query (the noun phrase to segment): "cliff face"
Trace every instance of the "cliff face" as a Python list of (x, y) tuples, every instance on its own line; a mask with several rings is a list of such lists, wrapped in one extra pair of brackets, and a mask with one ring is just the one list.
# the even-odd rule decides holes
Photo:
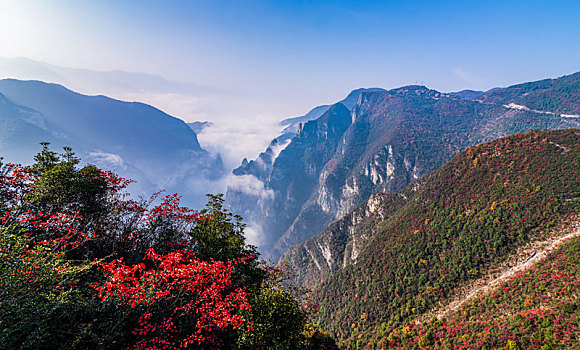
[(361, 248), (365, 245), (371, 236), (376, 225), (389, 217), (408, 200), (408, 197), (402, 194), (374, 194), (364, 203), (348, 214), (325, 229), (318, 235), (307, 240), (303, 243), (293, 246), (281, 256), (280, 261), (291, 265), (296, 273), (295, 280), (301, 285), (311, 288), (316, 286), (333, 272), (356, 262)]
[[(306, 123), (301, 131), (273, 161), (264, 161), (262, 154), (257, 161), (248, 162), (236, 171), (255, 181), (257, 190), (249, 196), (236, 188), (228, 188), (228, 200), (233, 210), (242, 214), (250, 223), (250, 227), (262, 233), (261, 249), (266, 255), (277, 258), (294, 245), (307, 240), (366, 201), (374, 193), (393, 193), (428, 174), (448, 161), (468, 146), (499, 138), (510, 134), (536, 129), (558, 129), (580, 126), (580, 118), (573, 117), (580, 112), (572, 108), (565, 111), (570, 114), (516, 107), (506, 97), (498, 102), (487, 95), (496, 95), (501, 89), (483, 93), (475, 99), (465, 99), (453, 94), (446, 94), (420, 86), (409, 86), (388, 91), (383, 90), (359, 91), (357, 102), (352, 104), (352, 96), (344, 101), (351, 101), (352, 111), (341, 107), (341, 127), (327, 135), (329, 114), (322, 115), (319, 119)], [(556, 79), (543, 88), (541, 96), (565, 94), (578, 79), (576, 75)], [(529, 94), (529, 89), (507, 88), (512, 99), (520, 98), (520, 94)], [(272, 164), (271, 168), (249, 170), (261, 161), (265, 164)]]

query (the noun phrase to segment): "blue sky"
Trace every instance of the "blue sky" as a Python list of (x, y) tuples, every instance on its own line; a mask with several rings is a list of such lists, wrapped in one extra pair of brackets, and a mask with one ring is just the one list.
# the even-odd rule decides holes
[(0, 55), (6, 57), (23, 56), (61, 65), (105, 70), (118, 69), (143, 71), (200, 83), (238, 88), (242, 85), (254, 85), (251, 91), (283, 85), (281, 91), (309, 89), (306, 85), (334, 90), (332, 94), (320, 92), (322, 98), (338, 97), (347, 90), (362, 86), (378, 85), (388, 87), (420, 81), (440, 90), (452, 90), (465, 87), (483, 89), (533, 79), (570, 73), (580, 69), (580, 1), (236, 1), (122, 1), (54, 0), (48, 1), (0, 0), (4, 35), (10, 35), (12, 44), (0, 44)]
[(580, 70), (580, 1), (251, 1), (225, 1), (29, 0), (0, 0), (0, 57), (26, 57), (62, 66), (100, 70), (122, 70), (144, 72), (230, 91), (234, 102), (220, 101), (216, 103), (230, 104), (227, 110), (210, 110), (206, 119), (226, 120), (264, 116), (265, 120), (279, 120), (287, 116), (304, 114), (310, 107), (339, 100), (355, 88), (376, 86), (389, 88), (418, 83), (442, 91), (489, 88), (572, 73)]

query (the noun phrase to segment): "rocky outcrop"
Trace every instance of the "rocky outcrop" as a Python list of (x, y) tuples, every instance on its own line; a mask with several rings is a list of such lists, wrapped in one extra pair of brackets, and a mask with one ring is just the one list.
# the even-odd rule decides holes
[[(261, 172), (256, 169), (243, 174), (253, 174), (265, 191), (272, 191), (267, 201), (254, 197), (253, 203), (257, 203), (261, 211), (253, 211), (251, 199), (240, 200), (239, 192), (228, 189), (228, 196), (233, 210), (247, 209), (244, 216), (252, 218), (250, 226), (261, 231), (263, 239), (260, 250), (275, 259), (297, 243), (303, 242), (320, 232), (334, 221), (339, 220), (363, 203), (374, 193), (394, 193), (443, 165), (466, 147), (531, 129), (558, 129), (580, 126), (580, 119), (552, 112), (540, 112), (530, 109), (515, 109), (508, 106), (505, 98), (501, 100), (502, 104), (491, 103), (486, 100), (488, 94), (497, 94), (498, 88), (471, 99), (462, 98), (456, 94), (446, 94), (420, 86), (407, 86), (389, 91), (381, 90), (359, 91), (345, 99), (352, 108), (347, 129), (336, 140), (337, 132), (327, 139), (324, 127), (319, 129), (318, 120), (324, 125), (325, 115), (306, 124), (273, 163), (272, 168)], [(574, 85), (570, 77), (563, 77), (566, 87), (561, 89), (555, 81), (550, 83), (555, 92), (564, 91)], [(301, 133), (308, 129), (307, 134), (317, 134), (316, 138), (308, 137), (308, 143)], [(245, 168), (250, 169), (252, 162), (246, 162)], [(517, 88), (519, 92), (527, 93), (525, 89)], [(519, 98), (514, 91), (512, 98)], [(356, 94), (356, 103), (352, 102)]]
[(292, 265), (295, 273), (294, 279), (301, 285), (312, 288), (318, 285), (326, 276), (339, 269), (356, 262), (360, 250), (367, 242), (377, 228), (376, 224), (386, 219), (407, 202), (408, 197), (402, 194), (388, 194), (378, 193), (372, 195), (365, 203), (328, 227), (318, 235), (292, 247), (280, 257), (279, 263)]

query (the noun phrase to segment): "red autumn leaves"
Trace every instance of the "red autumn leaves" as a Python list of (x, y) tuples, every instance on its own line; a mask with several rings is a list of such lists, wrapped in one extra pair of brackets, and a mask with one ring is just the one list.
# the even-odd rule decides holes
[[(199, 261), (192, 252), (178, 251), (163, 255), (156, 254), (153, 249), (149, 249), (143, 263), (132, 265), (126, 265), (121, 258), (101, 265), (107, 279), (106, 282), (93, 285), (103, 300), (113, 297), (121, 303), (135, 307), (141, 303), (149, 307), (159, 303), (164, 310), (162, 318), (154, 318), (148, 311), (140, 319), (140, 327), (133, 332), (143, 338), (136, 344), (136, 348), (163, 348), (176, 348), (189, 343), (200, 343), (211, 339), (213, 332), (218, 329), (244, 326), (251, 327), (239, 313), (242, 310), (251, 311), (245, 289), (239, 288), (231, 291), (232, 271), (236, 265), (245, 263), (244, 258), (237, 261)], [(173, 320), (177, 318), (195, 320), (196, 332), (186, 337), (178, 338)]]
[[(247, 259), (242, 258), (225, 261), (203, 261), (197, 258), (193, 252), (184, 249), (187, 242), (176, 244), (164, 254), (159, 254), (152, 248), (147, 249), (141, 263), (126, 263), (123, 257), (98, 259), (96, 263), (102, 276), (92, 286), (101, 300), (139, 309), (142, 314), (133, 333), (136, 337), (135, 349), (165, 349), (186, 347), (191, 344), (219, 346), (219, 338), (214, 334), (229, 328), (253, 327), (241, 314), (251, 311), (245, 287), (232, 287), (232, 275), (238, 265), (245, 264)], [(42, 212), (26, 201), (40, 177), (24, 166), (0, 163), (0, 201), (2, 212), (0, 219), (0, 228), (22, 235), (29, 249), (22, 253), (22, 262), (35, 267), (34, 271), (42, 271), (41, 265), (47, 263), (38, 255), (47, 250), (54, 252), (58, 259), (67, 259), (67, 253), (100, 236), (101, 232), (84, 233), (79, 223), (81, 216), (78, 211), (60, 212)], [(207, 219), (195, 211), (179, 205), (178, 194), (165, 196), (158, 205), (148, 208), (142, 203), (130, 199), (126, 200), (123, 191), (130, 181), (120, 178), (109, 172), (101, 171), (100, 176), (106, 180), (109, 204), (115, 207), (120, 217), (124, 215), (139, 219), (140, 234), (125, 233), (127, 239), (137, 242), (148, 233), (165, 226), (184, 233), (183, 238), (201, 220)], [(12, 261), (19, 261), (9, 247), (2, 247), (1, 253)], [(31, 272), (23, 268), (13, 270), (28, 276)], [(188, 331), (184, 332), (179, 327), (186, 323)], [(37, 278), (22, 276), (34, 283)], [(157, 193), (150, 201), (156, 200)]]

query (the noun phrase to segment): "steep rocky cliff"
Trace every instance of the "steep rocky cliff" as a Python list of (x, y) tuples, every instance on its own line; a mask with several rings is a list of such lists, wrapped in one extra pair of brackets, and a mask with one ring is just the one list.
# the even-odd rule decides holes
[(360, 249), (364, 246), (372, 235), (377, 225), (389, 217), (399, 208), (407, 202), (407, 197), (404, 193), (394, 194), (386, 194), (378, 193), (372, 195), (367, 201), (348, 214), (325, 229), (319, 234), (307, 240), (303, 243), (294, 246), (282, 255), (280, 261), (291, 265), (296, 273), (295, 280), (300, 285), (311, 288), (316, 286), (333, 272), (355, 262), (359, 256)]
[[(329, 142), (324, 135), (324, 128), (316, 133), (324, 137), (310, 138), (306, 144), (300, 135), (296, 136), (264, 172), (248, 171), (242, 174), (260, 182), (251, 187), (260, 191), (252, 197), (239, 196), (240, 189), (228, 188), (228, 198), (234, 211), (241, 212), (250, 222), (250, 227), (261, 233), (263, 253), (277, 258), (293, 245), (304, 241), (320, 232), (333, 222), (342, 218), (376, 192), (393, 193), (430, 173), (467, 147), (518, 132), (523, 132), (533, 129), (558, 129), (580, 126), (580, 118), (575, 117), (580, 111), (574, 109), (575, 104), (570, 102), (565, 114), (554, 111), (518, 107), (505, 97), (498, 102), (487, 100), (506, 89), (513, 100), (530, 93), (529, 89), (513, 87), (483, 93), (475, 99), (466, 99), (453, 94), (442, 93), (422, 86), (409, 86), (391, 90), (360, 91), (350, 114), (348, 128), (341, 133), (335, 133)], [(565, 97), (577, 90), (579, 78), (577, 74), (549, 81), (549, 85), (544, 84), (541, 96), (550, 95), (553, 99), (562, 94), (562, 98), (575, 102), (575, 97)], [(303, 128), (318, 128), (317, 124), (309, 122)], [(260, 211), (253, 210), (252, 199), (258, 204)], [(243, 166), (236, 171), (241, 175)], [(324, 154), (315, 157), (321, 150)], [(245, 168), (251, 168), (251, 161)]]
[[(283, 149), (273, 162), (271, 149), (273, 145), (257, 159), (234, 171), (237, 176), (237, 180), (246, 182), (229, 185), (228, 194), (228, 201), (235, 211), (242, 214), (250, 223), (250, 230), (254, 221), (260, 220), (260, 231), (270, 233), (260, 248), (267, 252), (300, 211), (303, 203), (307, 200), (317, 185), (320, 172), (334, 152), (344, 132), (351, 123), (350, 111), (340, 103), (333, 106), (318, 119), (306, 123), (298, 132), (290, 144)], [(280, 144), (277, 140), (272, 144)]]

